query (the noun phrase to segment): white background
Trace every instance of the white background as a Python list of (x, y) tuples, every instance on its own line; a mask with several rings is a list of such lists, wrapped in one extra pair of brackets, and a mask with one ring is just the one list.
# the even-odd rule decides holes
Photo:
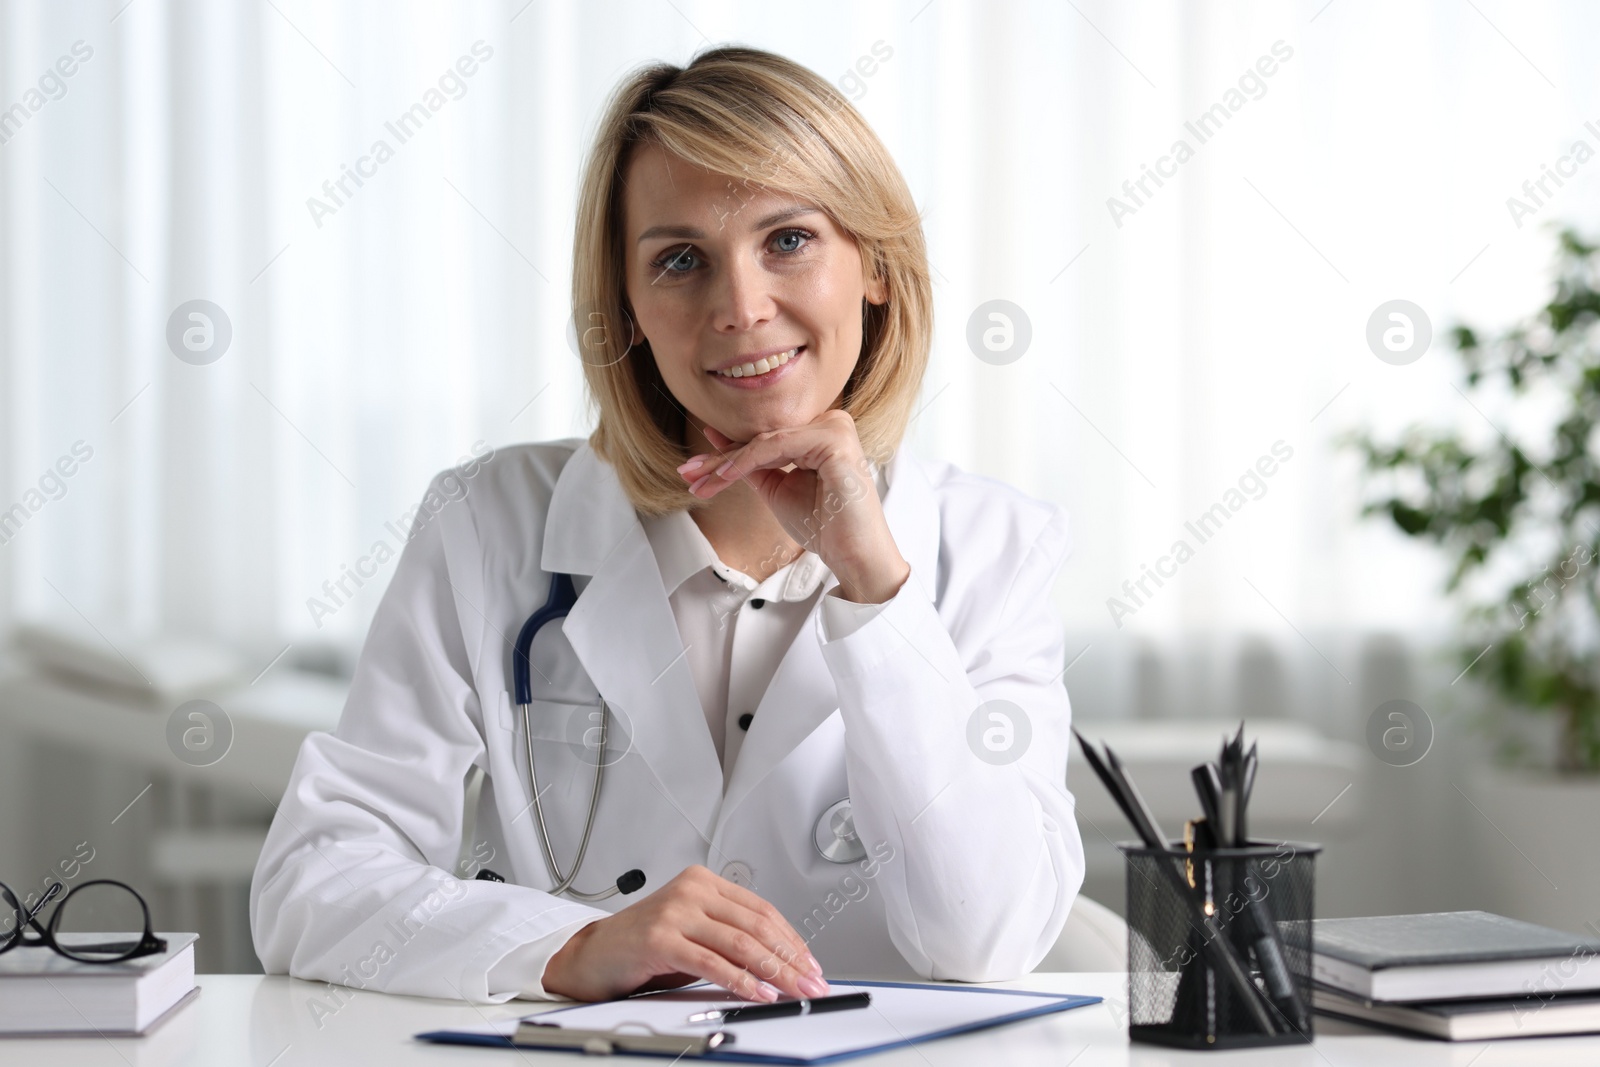
[[(1443, 341), (1410, 367), (1380, 363), (1363, 341), (1368, 314), (1394, 297), (1420, 303), (1440, 336), (1457, 320), (1492, 330), (1532, 311), (1547, 293), (1554, 223), (1594, 223), (1596, 161), (1519, 229), (1504, 202), (1600, 120), (1592, 50), (1600, 15), (1586, 4), (1472, 3), (874, 3), (741, 4), (700, 2), (412, 4), (7, 2), (0, 20), (0, 107), (9, 107), (79, 39), (94, 55), (0, 150), (0, 508), (11, 506), (80, 438), (95, 456), (0, 552), (0, 612), (216, 636), (265, 664), (287, 645), (290, 664), (358, 647), (387, 573), (318, 629), (305, 603), (415, 503), (431, 473), (486, 445), (584, 434), (592, 424), (565, 331), (575, 182), (604, 94), (635, 65), (734, 40), (780, 51), (837, 81), (880, 41), (893, 55), (847, 89), (898, 160), (924, 213), (936, 283), (938, 333), (909, 447), (1003, 479), (1070, 509), (1077, 547), (1054, 593), (1080, 661), (1067, 677), (1081, 715), (1228, 713), (1245, 685), (1236, 666), (1264, 647), (1290, 666), (1277, 710), (1299, 715), (1349, 684), (1361, 635), (1385, 631), (1425, 645), (1447, 631), (1433, 554), (1358, 516), (1362, 486), (1338, 435), (1364, 425), (1389, 433), (1420, 419), (1494, 432), (1451, 386), (1461, 378)], [(1295, 457), (1147, 606), (1117, 628), (1105, 604), (1280, 438)], [(494, 49), (466, 89), (319, 227), (305, 204), (370, 145), (477, 40)], [(1145, 207), (1116, 226), (1105, 204), (1281, 40), (1294, 54)], [(224, 358), (198, 368), (176, 360), (164, 341), (168, 315), (195, 297), (222, 305), (235, 333)], [(1032, 347), (1009, 367), (981, 363), (964, 342), (968, 315), (993, 297), (1015, 301), (1031, 318)], [(1128, 666), (1151, 654), (1172, 661), (1177, 682), (1141, 696)]]

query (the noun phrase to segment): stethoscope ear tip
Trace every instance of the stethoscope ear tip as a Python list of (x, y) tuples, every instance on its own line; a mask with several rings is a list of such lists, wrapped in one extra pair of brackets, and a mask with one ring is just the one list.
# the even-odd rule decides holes
[(636, 868), (628, 871), (618, 878), (616, 883), (618, 891), (624, 895), (631, 894), (644, 886), (646, 882), (646, 877), (642, 870)]

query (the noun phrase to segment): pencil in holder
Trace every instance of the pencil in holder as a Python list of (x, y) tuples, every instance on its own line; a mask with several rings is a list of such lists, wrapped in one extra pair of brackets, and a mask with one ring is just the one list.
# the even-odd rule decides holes
[(1126, 912), (1128, 927), (1129, 1036), (1132, 1041), (1198, 1049), (1215, 1049), (1305, 1043), (1312, 1039), (1312, 929), (1316, 844), (1255, 842), (1246, 847), (1186, 851), (1180, 842), (1170, 852), (1127, 843), (1118, 846), (1126, 858)]

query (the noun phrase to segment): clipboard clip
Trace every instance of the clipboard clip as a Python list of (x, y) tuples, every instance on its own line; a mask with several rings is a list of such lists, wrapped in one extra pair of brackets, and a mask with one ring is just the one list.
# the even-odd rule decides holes
[(723, 1030), (691, 1035), (660, 1033), (645, 1023), (625, 1022), (612, 1029), (588, 1029), (566, 1028), (557, 1024), (522, 1020), (512, 1039), (512, 1044), (519, 1047), (537, 1047), (575, 1050), (594, 1055), (635, 1052), (699, 1056), (734, 1043), (734, 1035)]

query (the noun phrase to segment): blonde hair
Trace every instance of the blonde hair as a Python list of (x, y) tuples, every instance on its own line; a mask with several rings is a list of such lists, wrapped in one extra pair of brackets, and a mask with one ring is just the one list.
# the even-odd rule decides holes
[(856, 241), (868, 276), (885, 282), (887, 303), (863, 302), (863, 349), (843, 393), (843, 408), (852, 416), (867, 457), (881, 465), (893, 454), (905, 432), (927, 363), (932, 336), (932, 291), (920, 218), (904, 179), (884, 145), (853, 106), (823, 78), (778, 54), (742, 47), (720, 47), (700, 53), (684, 69), (662, 62), (642, 67), (615, 89), (606, 107), (582, 178), (575, 225), (573, 287), (574, 322), (591, 404), (598, 408), (598, 423), (589, 443), (614, 467), (635, 508), (645, 515), (659, 515), (704, 503), (690, 495), (675, 469), (684, 459), (685, 414), (658, 372), (648, 341), (630, 346), (634, 326), (625, 290), (625, 235), (621, 232), (623, 179), (634, 149), (647, 143), (750, 187), (780, 189), (814, 204)]

